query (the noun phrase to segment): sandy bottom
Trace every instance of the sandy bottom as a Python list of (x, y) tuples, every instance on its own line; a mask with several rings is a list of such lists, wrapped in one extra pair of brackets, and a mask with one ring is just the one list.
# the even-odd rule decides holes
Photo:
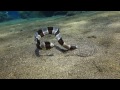
[[(22, 22), (14, 24), (2, 25), (0, 27), (0, 79), (119, 79), (120, 77), (120, 22), (120, 12), (97, 12), (93, 14), (90, 13), (82, 15), (78, 15), (69, 17), (64, 17), (52, 20), (50, 19), (45, 20), (41, 22), (40, 20), (34, 20), (30, 22)], [(40, 27), (44, 27), (45, 26), (56, 26), (60, 27), (60, 31), (65, 42), (72, 45), (77, 45), (78, 49), (71, 51), (64, 52), (60, 51), (55, 48), (53, 48), (50, 50), (44, 50), (40, 51), (40, 57), (36, 56), (35, 52), (36, 46), (35, 48), (34, 35), (35, 31)], [(45, 39), (52, 42), (56, 45), (63, 49), (58, 43), (54, 36), (49, 36), (49, 35), (43, 38)]]

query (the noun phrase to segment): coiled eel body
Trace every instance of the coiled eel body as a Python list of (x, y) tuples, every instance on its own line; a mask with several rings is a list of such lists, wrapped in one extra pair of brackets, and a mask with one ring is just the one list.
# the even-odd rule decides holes
[(61, 35), (59, 28), (55, 27), (44, 27), (46, 28), (42, 28), (38, 30), (35, 34), (36, 47), (40, 50), (44, 49), (45, 48), (47, 50), (53, 48), (55, 45), (52, 43), (48, 41), (45, 41), (41, 43), (40, 40), (41, 38), (48, 34), (50, 34), (55, 35), (56, 39), (57, 39), (59, 44), (68, 50), (72, 50), (77, 49), (77, 46), (69, 45), (64, 42)]

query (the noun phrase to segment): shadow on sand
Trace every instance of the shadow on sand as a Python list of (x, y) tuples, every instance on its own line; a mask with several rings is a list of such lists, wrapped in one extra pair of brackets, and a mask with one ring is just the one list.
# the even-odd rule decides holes
[[(49, 55), (45, 54), (47, 55), (42, 55), (41, 56), (40, 51), (37, 47), (35, 50), (35, 54), (37, 57), (44, 56), (54, 56), (54, 54), (47, 54)], [(70, 50), (67, 50), (63, 49), (58, 46), (55, 45), (55, 48), (60, 51), (60, 52), (65, 53)]]

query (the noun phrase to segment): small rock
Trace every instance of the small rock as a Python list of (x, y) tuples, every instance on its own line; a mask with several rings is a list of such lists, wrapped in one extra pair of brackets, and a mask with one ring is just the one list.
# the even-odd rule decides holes
[(24, 31), (22, 29), (19, 31)]
[(86, 38), (98, 38), (95, 36), (89, 36)]

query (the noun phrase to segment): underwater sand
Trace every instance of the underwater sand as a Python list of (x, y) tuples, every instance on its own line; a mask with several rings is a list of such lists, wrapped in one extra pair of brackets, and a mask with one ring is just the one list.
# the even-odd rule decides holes
[[(111, 12), (103, 11), (99, 11), (97, 12), (92, 12), (85, 14), (77, 15), (68, 17), (64, 16), (59, 18), (55, 17), (44, 19), (35, 19), (23, 20), (13, 21), (2, 23), (0, 23), (0, 79), (119, 79), (120, 77), (120, 12), (116, 11), (109, 11)], [(60, 31), (62, 35), (64, 41), (68, 43), (69, 44), (78, 45), (78, 49), (64, 53), (61, 52), (54, 48), (50, 50), (46, 51), (47, 50), (43, 51), (40, 52), (41, 56), (39, 57), (36, 56), (34, 50), (35, 52), (34, 32), (40, 27), (45, 27), (48, 26), (55, 26), (60, 27)], [(60, 46), (54, 36), (45, 36), (47, 37), (43, 37), (48, 40), (59, 46)]]

